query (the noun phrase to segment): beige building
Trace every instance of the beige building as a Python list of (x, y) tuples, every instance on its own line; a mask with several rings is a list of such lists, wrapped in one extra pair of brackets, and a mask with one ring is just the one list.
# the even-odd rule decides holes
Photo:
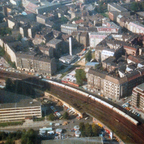
[(140, 110), (144, 111), (144, 83), (143, 83), (139, 85), (134, 88), (132, 92), (132, 105)]
[(71, 33), (78, 30), (78, 25), (76, 24), (64, 24), (62, 25), (61, 26), (61, 32), (66, 33), (70, 35), (73, 34)]
[(12, 62), (15, 62), (16, 66), (17, 64), (15, 52), (15, 49), (19, 48), (17, 47), (22, 47), (21, 43), (19, 41), (15, 41), (13, 37), (9, 36), (4, 36), (6, 37), (0, 38), (0, 46), (4, 48), (5, 52), (9, 55)]
[(53, 48), (52, 47), (48, 47), (44, 45), (39, 45), (39, 48), (41, 52), (47, 55), (52, 58), (54, 54), (53, 53)]
[(77, 40), (76, 41), (80, 43), (81, 45), (82, 43), (84, 47), (87, 47), (89, 43), (88, 33), (86, 32), (73, 32), (72, 35), (73, 38)]
[(38, 73), (39, 75), (41, 74), (46, 76), (50, 76), (54, 74), (57, 70), (57, 67), (55, 58), (51, 58), (47, 56), (43, 56), (39, 55), (35, 56), (35, 54), (33, 53), (30, 54), (30, 52), (26, 53), (22, 52), (18, 52), (16, 53), (17, 63), (17, 69), (25, 71)]
[(88, 72), (88, 82), (87, 80), (88, 85), (88, 89), (93, 91), (94, 92), (98, 91), (101, 92), (102, 95), (108, 98), (115, 99), (121, 99), (121, 98), (126, 96), (131, 95), (132, 91), (132, 90), (135, 86), (144, 82), (144, 76), (143, 78), (144, 73), (144, 69), (142, 67), (141, 69), (137, 69), (133, 71), (130, 73), (126, 73), (124, 77), (120, 78), (117, 76), (108, 74), (106, 71), (104, 71), (97, 69), (90, 69)]
[(109, 98), (114, 99), (119, 99), (124, 96), (125, 92), (124, 91), (124, 83), (127, 82), (125, 78), (121, 79), (115, 78), (106, 74), (107, 73), (97, 70), (90, 69), (88, 73), (88, 88), (94, 90), (92, 91), (97, 91), (101, 92), (102, 95)]
[(12, 93), (4, 91), (0, 91), (0, 122), (17, 121), (21, 121), (26, 119), (27, 117), (32, 118), (40, 118), (42, 117), (41, 106), (40, 102), (37, 101), (25, 96), (14, 94), (16, 93)]

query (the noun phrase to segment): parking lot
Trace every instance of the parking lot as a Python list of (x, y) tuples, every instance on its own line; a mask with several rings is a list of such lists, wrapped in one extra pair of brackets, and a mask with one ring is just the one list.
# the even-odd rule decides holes
[(123, 99), (124, 104), (123, 102), (122, 107), (124, 108), (138, 117), (142, 117), (140, 118), (144, 119), (144, 113), (138, 110), (131, 105), (132, 99), (130, 98), (128, 99), (127, 97)]
[[(55, 115), (56, 120), (50, 122), (50, 125), (46, 127), (51, 127), (53, 132), (54, 134), (55, 132), (55, 139), (58, 139), (70, 137), (74, 137), (75, 135), (75, 133), (74, 126), (79, 125), (80, 122), (89, 123), (91, 123), (93, 119), (88, 116), (84, 118), (81, 119), (78, 114), (73, 110), (75, 109), (71, 109), (67, 107), (61, 103), (51, 98), (50, 99), (46, 98), (43, 98), (43, 104), (48, 104), (47, 107), (48, 107), (47, 109), (49, 112), (49, 114), (52, 113)], [(67, 112), (69, 116), (68, 119), (64, 119), (63, 116), (63, 115), (66, 111)], [(56, 132), (57, 129), (62, 129), (62, 133), (61, 135), (57, 135)], [(41, 136), (43, 137), (47, 137), (47, 134), (46, 136), (44, 132), (44, 136), (42, 133)], [(47, 118), (46, 121), (48, 120)]]

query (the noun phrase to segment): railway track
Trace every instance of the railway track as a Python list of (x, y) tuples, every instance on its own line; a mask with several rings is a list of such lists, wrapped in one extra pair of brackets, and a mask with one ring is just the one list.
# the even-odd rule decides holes
[(82, 112), (87, 112), (95, 117), (101, 121), (106, 125), (113, 131), (125, 142), (127, 142), (137, 144), (143, 144), (144, 142), (144, 123), (139, 124), (141, 125), (136, 126), (123, 117), (106, 107), (100, 104), (95, 102), (89, 98), (83, 96), (74, 92), (69, 91), (45, 82), (42, 82), (38, 79), (36, 79), (32, 76), (27, 75), (23, 74), (10, 73), (8, 72), (0, 71), (0, 77), (12, 77), (22, 79), (26, 79), (32, 83), (37, 84), (44, 85), (45, 89), (49, 89), (51, 93), (55, 94), (56, 95), (63, 100), (72, 105)]
[[(86, 111), (95, 117), (101, 120), (103, 119), (103, 121), (102, 122), (108, 126), (111, 129), (119, 135), (120, 134), (123, 141), (128, 142), (136, 144), (140, 144), (144, 143), (144, 137), (143, 133), (144, 133), (143, 125), (136, 126), (130, 122), (126, 119), (121, 116), (113, 111), (112, 111), (108, 108), (104, 107), (104, 106), (97, 103), (92, 100), (77, 94), (76, 93), (67, 91), (62, 89), (63, 88), (58, 88), (55, 86), (53, 86), (51, 85), (50, 91), (55, 94), (58, 95), (59, 95), (59, 97), (68, 102), (71, 101), (72, 106), (73, 104), (73, 102), (76, 103), (76, 101), (73, 101), (71, 100), (75, 98), (78, 101), (83, 101), (83, 103), (87, 103), (84, 105), (88, 107), (80, 109), (81, 112), (85, 112)], [(120, 122), (118, 122), (114, 119), (116, 119)]]

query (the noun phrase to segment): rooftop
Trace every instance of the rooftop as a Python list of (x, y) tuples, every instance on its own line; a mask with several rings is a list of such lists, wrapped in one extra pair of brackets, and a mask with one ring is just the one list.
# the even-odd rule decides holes
[(32, 98), (25, 96), (14, 93), (9, 92), (1, 90), (0, 93), (0, 109), (8, 108), (23, 107), (39, 106), (41, 106), (40, 102), (37, 101), (32, 99)]
[(100, 63), (98, 62), (87, 62), (85, 66), (93, 66), (94, 67), (96, 65)]
[(109, 5), (110, 5), (121, 11), (128, 11), (128, 10), (118, 4), (114, 3), (110, 3)]
[(55, 38), (51, 40), (47, 43), (51, 44), (55, 44), (55, 45), (63, 41), (59, 39), (55, 39)]
[(139, 90), (144, 91), (144, 83), (141, 84), (136, 87), (136, 88), (141, 89)]
[(59, 140), (44, 140), (43, 139), (42, 144), (47, 144), (47, 143), (51, 144), (55, 143), (56, 144), (103, 144), (103, 141), (101, 137), (95, 137), (97, 138), (90, 137), (92, 138), (86, 137), (88, 138), (71, 138)]

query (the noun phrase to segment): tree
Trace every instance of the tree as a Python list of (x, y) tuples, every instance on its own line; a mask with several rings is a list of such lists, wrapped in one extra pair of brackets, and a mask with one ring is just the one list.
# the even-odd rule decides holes
[(87, 137), (88, 137), (92, 136), (92, 128), (90, 124), (88, 123), (86, 124), (85, 125), (85, 132)]
[(55, 116), (51, 113), (49, 116), (49, 120), (53, 121), (54, 119), (55, 121)]
[(7, 139), (6, 143), (4, 144), (15, 144), (14, 140), (12, 139)]
[(63, 115), (63, 117), (64, 119), (68, 119), (69, 117), (68, 112), (65, 112)]
[(22, 37), (23, 36), (19, 33), (17, 37), (17, 40), (20, 41), (21, 41)]
[(35, 144), (36, 138), (36, 134), (34, 130), (33, 129), (29, 129), (27, 132), (23, 132), (21, 140), (21, 144)]
[(92, 59), (92, 55), (91, 50), (89, 50), (85, 57), (88, 62)]
[(7, 136), (8, 135), (4, 132), (0, 132), (0, 140), (5, 140)]
[(0, 35), (3, 36), (8, 35), (6, 34), (11, 34), (12, 33), (10, 28), (0, 28)]
[(66, 17), (62, 16), (61, 19), (62, 24), (63, 23), (67, 23), (68, 19)]
[(75, 76), (78, 84), (81, 85), (82, 85), (84, 80), (86, 80), (86, 74), (84, 70), (82, 69), (76, 69), (76, 71), (74, 72), (76, 72)]
[(131, 5), (131, 10), (135, 11), (134, 12), (138, 11), (138, 7), (139, 9), (138, 4), (137, 2), (132, 2)]
[(16, 133), (16, 139), (20, 139), (22, 135), (22, 133), (19, 129)]
[(80, 122), (82, 123), (79, 123), (80, 131), (84, 131), (85, 127), (84, 122)]
[(93, 123), (92, 126), (93, 137), (94, 136), (98, 136), (98, 135), (100, 131), (100, 130), (99, 126)]

